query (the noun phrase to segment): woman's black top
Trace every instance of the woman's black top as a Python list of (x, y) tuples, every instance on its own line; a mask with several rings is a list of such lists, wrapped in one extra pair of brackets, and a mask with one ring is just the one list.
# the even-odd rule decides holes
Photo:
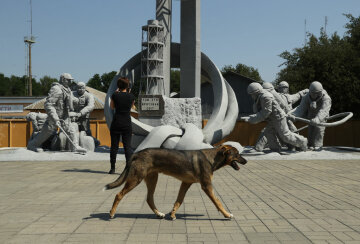
[(133, 94), (125, 92), (115, 92), (111, 97), (114, 103), (115, 107), (115, 112), (112, 123), (110, 129), (110, 130), (114, 132), (120, 132), (125, 129), (131, 129), (131, 120), (130, 111), (135, 98)]

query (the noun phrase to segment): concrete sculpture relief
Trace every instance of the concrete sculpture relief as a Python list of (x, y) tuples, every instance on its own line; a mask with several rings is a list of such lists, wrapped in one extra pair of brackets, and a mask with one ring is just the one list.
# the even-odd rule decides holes
[(323, 144), (323, 140), (325, 132), (325, 127), (318, 124), (325, 122), (329, 116), (330, 111), (331, 107), (331, 99), (327, 92), (323, 88), (322, 83), (315, 81), (310, 84), (309, 93), (303, 97), (300, 104), (293, 113), (294, 116), (309, 119), (310, 123), (308, 129), (308, 145), (310, 149), (321, 150)]
[(47, 119), (47, 114), (38, 112), (31, 112), (25, 116), (27, 120), (32, 122), (32, 125), (33, 131), (31, 136), (30, 139), (34, 138), (41, 130)]
[[(287, 115), (290, 112), (291, 108), (284, 98), (278, 93), (275, 90), (273, 85), (269, 82), (264, 82), (262, 85), (265, 90), (271, 93), (274, 97), (276, 101), (280, 106), (281, 110), (282, 108)], [(261, 133), (255, 145), (255, 150), (259, 152), (263, 151), (263, 150), (266, 146), (268, 141), (265, 135), (264, 134), (265, 128), (264, 128)], [(279, 139), (273, 143), (278, 143), (280, 148), (282, 144), (285, 144), (288, 148), (290, 150), (294, 150), (295, 148), (294, 146), (290, 144), (286, 144), (283, 142), (276, 136)], [(291, 120), (287, 119), (287, 123), (290, 131), (294, 132), (297, 128), (296, 127)]]
[[(26, 115), (26, 119), (32, 123), (32, 128), (33, 130), (32, 135), (31, 135), (29, 140), (31, 140), (36, 137), (37, 134), (39, 134), (47, 119), (48, 115), (44, 113), (36, 112), (30, 112), (30, 113)], [(44, 141), (42, 147), (46, 149), (51, 149), (51, 144), (52, 140), (55, 135), (55, 132), (52, 137), (51, 135), (45, 142)]]
[[(76, 89), (73, 93), (74, 98), (73, 99), (74, 106), (73, 119), (78, 125), (80, 134), (79, 135), (79, 141), (82, 146), (91, 151), (93, 151), (96, 146), (100, 145), (100, 141), (93, 137), (90, 128), (90, 113), (94, 110), (95, 104), (94, 100), (94, 96), (86, 90), (86, 86), (84, 82), (78, 82)], [(91, 140), (92, 137), (92, 142)]]
[(74, 98), (73, 97), (74, 109), (74, 117), (80, 128), (78, 129), (81, 131), (85, 131), (87, 135), (91, 136), (91, 132), (90, 128), (89, 117), (90, 113), (93, 111), (95, 104), (93, 95), (86, 91), (86, 87), (84, 82), (78, 82), (76, 91), (73, 92)]
[[(41, 129), (37, 126), (38, 131), (29, 140), (27, 148), (32, 151), (41, 152), (44, 148), (49, 149), (43, 144), (51, 138), (50, 150), (68, 150), (76, 152), (84, 153), (88, 150), (94, 150), (95, 147), (94, 140), (86, 134), (86, 130), (89, 130), (86, 119), (91, 111), (94, 109), (92, 94), (86, 94), (81, 83), (77, 91), (75, 97), (69, 86), (74, 81), (71, 75), (67, 73), (63, 73), (60, 77), (59, 82), (53, 83), (45, 102), (44, 106), (47, 116)], [(84, 131), (79, 133), (79, 124), (84, 127)], [(29, 119), (35, 116), (29, 115)]]
[[(257, 83), (251, 83), (248, 88), (248, 92), (252, 97), (254, 101), (254, 111), (256, 114), (240, 118), (244, 121), (252, 123), (256, 123), (264, 120), (268, 122), (254, 150), (261, 151), (267, 142), (271, 150), (279, 152), (284, 141), (288, 146), (293, 146), (305, 151), (309, 148), (311, 150), (322, 150), (325, 127), (336, 126), (345, 122), (353, 116), (352, 112), (347, 112), (329, 116), (329, 112), (331, 107), (331, 98), (323, 88), (321, 83), (317, 81), (311, 83), (309, 89), (305, 89), (293, 95), (288, 95), (288, 83), (283, 81), (280, 84), (282, 95), (275, 92), (272, 85), (264, 82), (263, 87)], [(290, 122), (296, 120), (304, 122), (309, 125), (298, 129)], [(295, 133), (309, 126), (307, 139)], [(302, 98), (299, 106), (291, 110), (291, 105), (301, 98)], [(329, 123), (327, 121), (339, 118), (343, 117), (341, 120)]]
[(247, 90), (249, 95), (253, 98), (254, 102), (254, 106), (253, 107), (254, 113), (248, 117), (243, 118), (244, 121), (255, 124), (264, 121), (268, 121), (264, 131), (264, 135), (266, 136), (269, 147), (271, 150), (279, 152), (281, 149), (281, 145), (279, 142), (278, 138), (282, 141), (295, 147), (297, 147), (306, 152), (307, 146), (307, 139), (295, 133), (290, 131), (288, 126), (287, 119), (287, 115), (281, 107), (273, 95), (262, 87), (259, 83), (254, 82), (249, 85)]
[[(226, 136), (230, 134), (235, 125), (238, 114), (238, 107), (235, 94), (231, 87), (222, 76), (220, 71), (216, 66), (203, 52), (201, 55), (201, 64), (202, 70), (208, 74), (213, 83), (214, 101), (214, 108), (211, 116), (205, 127), (202, 130), (198, 128), (204, 136), (203, 142), (201, 148), (207, 148), (211, 145), (217, 143)], [(138, 80), (140, 76), (140, 52), (127, 62), (122, 67), (111, 83), (106, 96), (104, 112), (105, 114), (108, 127), (110, 126), (113, 116), (113, 112), (110, 107), (110, 97), (116, 89), (116, 80), (121, 76), (126, 76), (134, 80)], [(143, 140), (154, 127), (144, 123), (132, 117), (132, 123), (134, 136), (133, 140), (137, 141), (136, 137), (141, 136)], [(160, 144), (164, 146), (177, 144), (178, 140), (177, 137), (181, 137), (180, 135), (172, 136), (173, 131), (166, 131), (167, 136), (160, 136), (160, 138), (168, 138), (166, 139), (157, 139), (164, 141), (149, 142), (148, 146)], [(176, 43), (172, 43), (171, 48), (171, 57), (173, 68), (178, 68), (180, 61), (180, 44)], [(133, 146), (137, 148), (138, 144)], [(141, 143), (140, 139), (137, 143)], [(188, 143), (191, 144), (192, 140)], [(195, 149), (201, 149), (199, 148), (192, 148)]]
[(287, 103), (291, 111), (293, 107), (293, 104), (297, 103), (300, 100), (309, 92), (309, 89), (305, 89), (298, 92), (294, 94), (289, 94), (289, 86), (288, 82), (284, 81), (281, 81), (278, 86), (278, 91), (280, 95)]
[[(308, 145), (310, 150), (322, 150), (324, 135), (326, 127), (331, 127), (339, 125), (344, 123), (348, 120), (353, 116), (353, 112), (345, 112), (329, 116), (330, 111), (331, 107), (331, 98), (323, 87), (321, 83), (317, 81), (315, 81), (310, 84), (309, 91), (301, 100), (301, 102), (299, 106), (291, 111), (289, 118), (294, 121), (296, 120), (304, 122), (308, 124)], [(343, 119), (333, 122), (328, 122), (338, 118), (342, 118)]]
[[(234, 128), (238, 114), (238, 107), (236, 97), (233, 90), (223, 77), (216, 65), (204, 54), (200, 50), (200, 0), (188, 1), (181, 1), (181, 39), (181, 44), (171, 42), (171, 26), (172, 0), (157, 0), (156, 5), (156, 21), (148, 20), (148, 25), (142, 27), (143, 32), (142, 51), (133, 57), (121, 67), (117, 75), (113, 80), (108, 90), (105, 103), (105, 114), (108, 127), (110, 127), (113, 117), (113, 112), (110, 108), (110, 97), (116, 89), (116, 80), (121, 76), (126, 76), (133, 83), (141, 79), (146, 80), (147, 84), (158, 83), (152, 81), (156, 78), (160, 80), (164, 85), (163, 93), (156, 93), (164, 96), (165, 108), (180, 108), (189, 111), (189, 113), (178, 113), (175, 118), (166, 117), (162, 117), (157, 121), (153, 118), (144, 119), (139, 115), (139, 120), (132, 117), (133, 137), (133, 146), (137, 151), (149, 147), (161, 147), (183, 149), (195, 149), (208, 148), (228, 135)], [(201, 111), (186, 108), (186, 103), (190, 101), (196, 105), (196, 99), (200, 99), (200, 80), (202, 72), (205, 72), (212, 82), (214, 94), (214, 104), (212, 114), (205, 127), (201, 130)], [(182, 104), (178, 102), (174, 103), (167, 97), (170, 93), (170, 68), (180, 68), (180, 98), (185, 99)], [(147, 92), (152, 90), (147, 87)], [(157, 57), (155, 63), (153, 57)]]

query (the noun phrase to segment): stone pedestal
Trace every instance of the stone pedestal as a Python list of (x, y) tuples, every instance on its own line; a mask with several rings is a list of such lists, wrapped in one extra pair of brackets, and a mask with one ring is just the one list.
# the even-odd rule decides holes
[(170, 125), (178, 128), (182, 128), (187, 123), (191, 123), (200, 129), (202, 128), (201, 103), (201, 99), (196, 97), (194, 98), (169, 98), (165, 96), (148, 95), (144, 95), (139, 98), (139, 120), (144, 123), (150, 125), (154, 127), (164, 125)]
[(172, 98), (164, 97), (165, 107), (165, 112), (161, 119), (161, 125), (171, 125), (178, 128), (182, 128), (187, 123), (191, 123), (200, 129), (202, 129), (201, 103), (201, 99), (197, 97), (191, 98)]

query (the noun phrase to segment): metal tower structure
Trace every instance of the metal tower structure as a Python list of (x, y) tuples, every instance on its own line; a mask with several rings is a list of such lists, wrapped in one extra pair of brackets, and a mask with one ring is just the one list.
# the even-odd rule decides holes
[(26, 75), (28, 79), (26, 80), (26, 84), (25, 91), (27, 96), (32, 96), (32, 76), (31, 49), (32, 44), (36, 43), (35, 42), (35, 38), (32, 34), (32, 0), (30, 0), (30, 36), (28, 36), (24, 37), (24, 42), (27, 47), (28, 51), (26, 55), (28, 59), (28, 61), (26, 64)]
[(164, 86), (165, 88), (165, 95), (168, 96), (170, 95), (170, 87), (171, 53), (171, 42), (172, 36), (171, 38), (172, 12), (172, 0), (156, 0), (156, 20), (158, 20), (160, 25), (164, 27), (163, 35), (164, 37), (163, 60), (164, 60), (163, 65)]
[(142, 27), (142, 40), (141, 63), (141, 83), (146, 85), (145, 90), (145, 94), (152, 95), (165, 95), (165, 89), (163, 71), (163, 67), (164, 59), (163, 61), (164, 39), (164, 27), (160, 25), (158, 20), (149, 20), (147, 25)]

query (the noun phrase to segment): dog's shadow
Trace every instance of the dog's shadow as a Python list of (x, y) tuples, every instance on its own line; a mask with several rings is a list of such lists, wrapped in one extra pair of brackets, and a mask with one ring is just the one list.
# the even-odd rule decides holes
[[(152, 213), (147, 214), (137, 213), (117, 213), (119, 214), (115, 214), (114, 219), (118, 218), (145, 219), (161, 219), (154, 214)], [(95, 213), (89, 215), (91, 216), (83, 218), (83, 220), (96, 219), (102, 220), (105, 221), (110, 221), (111, 219), (109, 213)], [(197, 214), (177, 214), (176, 217), (177, 219), (192, 220), (211, 220), (209, 219), (196, 218), (199, 217), (203, 216), (205, 215)], [(167, 220), (171, 220), (169, 214), (166, 214), (165, 218), (163, 219)]]
[(72, 169), (65, 169), (61, 171), (64, 172), (74, 172), (89, 173), (105, 174), (108, 174), (108, 172), (103, 171), (99, 171), (88, 169), (82, 169), (74, 168)]

